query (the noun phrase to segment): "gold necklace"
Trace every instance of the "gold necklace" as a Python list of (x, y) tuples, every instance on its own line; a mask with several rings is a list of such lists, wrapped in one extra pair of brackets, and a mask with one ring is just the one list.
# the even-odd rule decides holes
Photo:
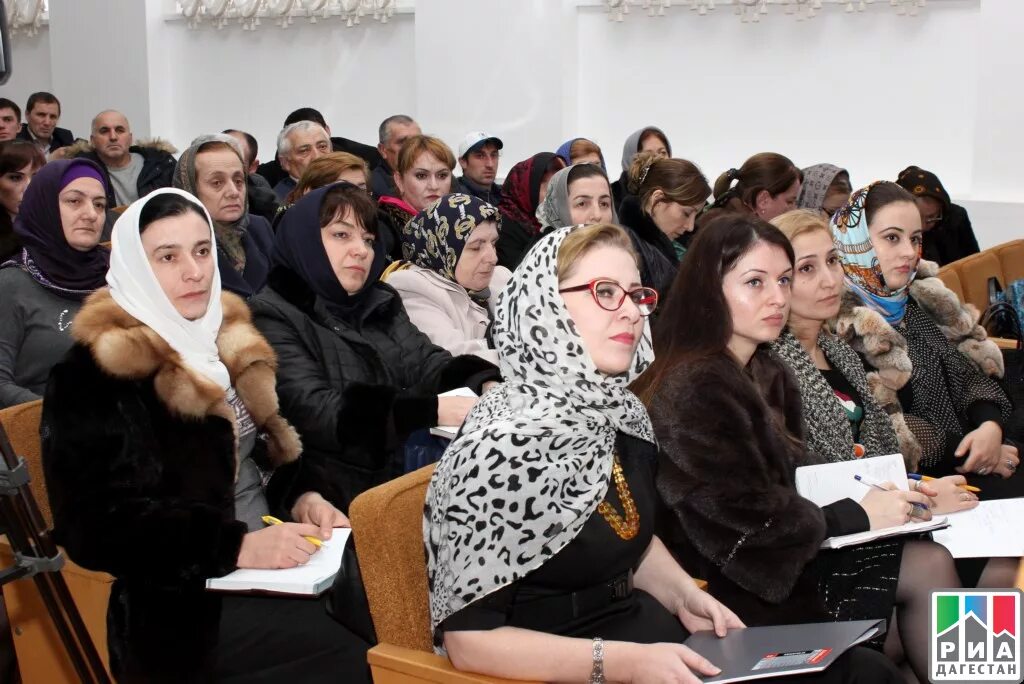
[(618, 457), (614, 456), (612, 475), (620, 501), (624, 510), (624, 517), (618, 513), (612, 505), (605, 500), (600, 503), (597, 510), (605, 519), (619, 537), (624, 540), (628, 541), (634, 538), (639, 530), (639, 515), (632, 497)]

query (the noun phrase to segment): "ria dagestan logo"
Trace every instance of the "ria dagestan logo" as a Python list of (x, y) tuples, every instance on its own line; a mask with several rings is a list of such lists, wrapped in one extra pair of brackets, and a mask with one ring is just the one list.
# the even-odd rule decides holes
[(1021, 671), (1021, 592), (1013, 590), (999, 591), (932, 591), (931, 618), (930, 678), (932, 682), (1020, 682), (1024, 676)]

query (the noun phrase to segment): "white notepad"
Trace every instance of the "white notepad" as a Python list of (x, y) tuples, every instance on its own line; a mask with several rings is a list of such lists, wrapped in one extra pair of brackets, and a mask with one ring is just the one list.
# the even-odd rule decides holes
[(310, 557), (310, 561), (304, 565), (286, 569), (239, 569), (223, 577), (206, 579), (206, 590), (233, 592), (249, 592), (317, 596), (330, 588), (340, 568), (345, 546), (352, 530), (348, 528), (335, 528), (330, 540), (323, 541), (320, 549)]
[(1021, 530), (1024, 519), (1024, 497), (980, 502), (978, 506), (970, 510), (949, 514), (950, 527), (935, 533), (934, 540), (947, 547), (954, 558), (983, 557), (1024, 557), (1024, 534)]
[[(796, 471), (796, 487), (799, 493), (819, 506), (825, 506), (845, 498), (860, 502), (871, 488), (855, 479), (854, 475), (860, 475), (874, 481), (883, 482), (890, 481), (900, 490), (909, 491), (904, 461), (901, 454), (890, 455), (800, 467)], [(821, 547), (834, 549), (861, 544), (888, 537), (927, 532), (947, 527), (949, 523), (946, 517), (934, 517), (929, 521), (912, 521), (903, 525), (829, 538), (823, 541)]]
[[(430, 434), (451, 440), (455, 438), (460, 430), (460, 426), (438, 426), (430, 429)], [(440, 394), (439, 397), (469, 397), (476, 398), (478, 395), (467, 387), (463, 387)]]

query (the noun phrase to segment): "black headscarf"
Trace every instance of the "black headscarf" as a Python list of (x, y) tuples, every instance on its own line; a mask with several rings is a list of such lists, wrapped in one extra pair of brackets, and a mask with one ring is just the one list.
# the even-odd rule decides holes
[[(314, 190), (298, 200), (283, 216), (276, 234), (274, 256), (274, 263), (290, 270), (321, 298), (332, 313), (347, 320), (357, 311), (368, 293), (377, 282), (386, 265), (385, 256), (378, 241), (374, 241), (374, 253), (364, 286), (358, 293), (351, 295), (345, 291), (332, 267), (322, 242), (320, 220), (320, 211), (326, 194), (333, 188), (340, 186), (357, 187), (343, 181)], [(376, 225), (364, 227), (371, 233), (376, 233)]]
[(916, 197), (924, 196), (933, 198), (941, 204), (944, 211), (948, 211), (951, 204), (951, 198), (936, 174), (916, 166), (910, 166), (900, 172), (896, 183)]
[[(92, 167), (100, 178), (104, 178), (104, 173), (96, 163), (87, 159), (54, 160), (42, 167), (33, 178), (25, 192), (14, 226), (14, 231), (21, 241), (28, 258), (17, 259), (18, 264), (32, 275), (34, 279), (45, 287), (65, 296), (83, 298), (104, 284), (109, 262), (109, 250), (98, 245), (87, 251), (81, 251), (72, 247), (65, 238), (58, 199), (63, 176), (73, 167), (83, 165)], [(109, 194), (110, 190), (104, 185), (104, 192)]]

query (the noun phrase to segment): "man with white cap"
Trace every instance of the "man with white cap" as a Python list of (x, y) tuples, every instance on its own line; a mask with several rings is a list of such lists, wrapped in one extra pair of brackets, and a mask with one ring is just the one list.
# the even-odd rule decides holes
[(495, 183), (500, 157), (500, 151), (503, 147), (502, 141), (495, 136), (479, 131), (468, 134), (459, 144), (459, 163), (463, 171), (462, 177), (458, 178), (459, 191), (475, 196), (495, 206), (501, 202), (501, 187)]

